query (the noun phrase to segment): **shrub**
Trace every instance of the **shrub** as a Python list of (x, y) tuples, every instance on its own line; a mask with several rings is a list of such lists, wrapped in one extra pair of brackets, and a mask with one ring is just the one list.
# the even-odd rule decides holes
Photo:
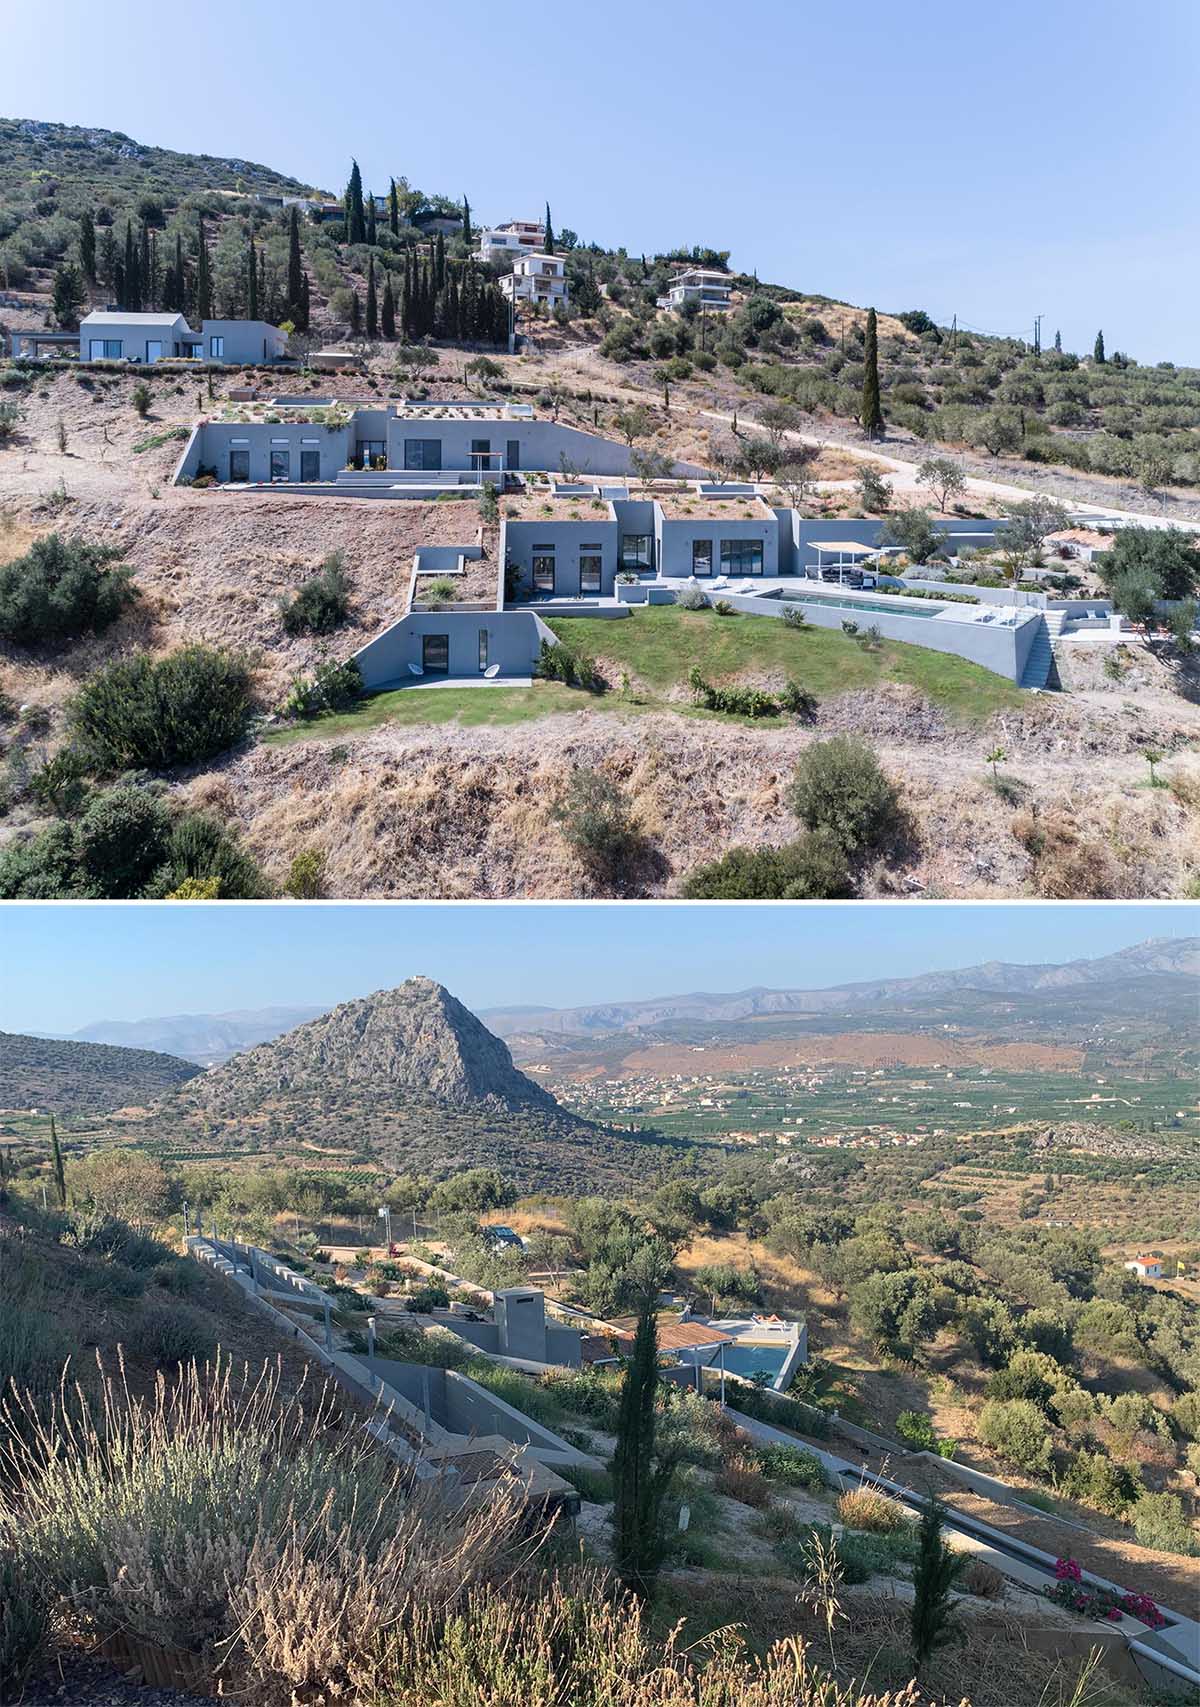
[(833, 838), (823, 831), (814, 831), (780, 848), (753, 849), (735, 848), (719, 860), (697, 868), (684, 880), (681, 891), (685, 897), (695, 899), (838, 899), (852, 897), (854, 889), (843, 851)]
[(835, 1503), (839, 1519), (847, 1528), (879, 1534), (892, 1533), (904, 1526), (905, 1520), (895, 1501), (864, 1487), (844, 1492)]
[(169, 1369), (207, 1355), (213, 1350), (213, 1342), (202, 1317), (187, 1307), (147, 1305), (128, 1336), (128, 1349), (135, 1354), (152, 1360), (159, 1369)]
[(982, 1558), (971, 1557), (960, 1574), (959, 1585), (964, 1593), (978, 1598), (989, 1599), (999, 1599), (1004, 1595), (1005, 1580), (999, 1571)]
[(675, 603), (679, 608), (689, 611), (698, 611), (708, 608), (709, 601), (707, 596), (700, 586), (686, 585), (676, 594)]
[(1142, 1493), (1134, 1503), (1131, 1515), (1137, 1540), (1144, 1546), (1185, 1556), (1193, 1556), (1199, 1551), (1196, 1533), (1188, 1519), (1182, 1502), (1177, 1496), (1165, 1493)]
[(188, 883), (206, 884), (213, 899), (262, 898), (268, 888), (253, 859), (239, 847), (234, 835), (205, 814), (188, 813), (173, 818), (166, 804), (149, 792), (127, 784), (93, 795), (76, 824), (55, 824), (34, 838), (0, 852), (0, 899), (97, 899), (164, 898)]
[(612, 881), (618, 877), (640, 847), (642, 839), (633, 819), (628, 801), (616, 784), (599, 772), (583, 768), (573, 771), (563, 794), (551, 811), (566, 840), (595, 875), (606, 881)]
[(760, 1471), (742, 1461), (735, 1461), (724, 1466), (716, 1475), (712, 1484), (715, 1492), (754, 1509), (764, 1509), (770, 1502), (769, 1486)]
[(1138, 1494), (1140, 1485), (1127, 1467), (1116, 1463), (1102, 1453), (1080, 1450), (1071, 1462), (1060, 1484), (1062, 1494), (1112, 1517), (1122, 1517)]
[(994, 1400), (986, 1401), (980, 1412), (978, 1430), (980, 1439), (1003, 1459), (1017, 1467), (1031, 1472), (1046, 1472), (1051, 1462), (1051, 1444), (1047, 1431), (1045, 1418), (1035, 1404), (1026, 1399)]
[(779, 696), (782, 709), (801, 718), (803, 722), (812, 723), (816, 721), (818, 709), (818, 701), (814, 695), (794, 681), (789, 680)]
[(22, 1684), (48, 1648), (51, 1631), (51, 1608), (42, 1583), (31, 1569), (19, 1545), (0, 1549), (0, 1699), (12, 1701), (20, 1698)]
[(149, 386), (143, 381), (139, 381), (133, 388), (131, 399), (134, 408), (139, 417), (144, 419), (148, 414), (151, 402), (151, 394)]
[(97, 632), (109, 626), (136, 595), (129, 566), (114, 564), (120, 553), (115, 547), (95, 545), (54, 533), (34, 541), (27, 553), (0, 567), (0, 637), (26, 645), (71, 637), (86, 632)]
[(779, 1445), (770, 1445), (759, 1449), (757, 1456), (760, 1469), (767, 1477), (790, 1485), (816, 1489), (824, 1487), (825, 1473), (821, 1460), (813, 1453), (805, 1449)]
[(912, 1411), (900, 1412), (896, 1419), (895, 1431), (904, 1442), (918, 1450), (933, 1451), (937, 1450), (938, 1438), (931, 1420), (925, 1415)]
[(144, 653), (103, 666), (81, 689), (69, 706), (70, 725), (85, 753), (100, 770), (159, 769), (206, 760), (231, 747), (244, 734), (250, 711), (250, 674), (246, 661), (234, 654), (199, 643), (187, 645), (157, 662)]
[(447, 577), (435, 577), (422, 588), (420, 594), (421, 602), (435, 607), (443, 605), (455, 599), (455, 583)]
[(3, 444), (14, 436), (25, 417), (25, 409), (16, 401), (5, 399), (0, 402), (0, 444)]
[(561, 681), (566, 685), (580, 687), (588, 691), (599, 693), (604, 691), (606, 684), (592, 660), (575, 652), (571, 647), (561, 640), (556, 643), (543, 640), (540, 647), (536, 673), (543, 679)]
[(887, 841), (899, 833), (903, 820), (898, 793), (884, 774), (870, 749), (852, 737), (838, 736), (810, 747), (800, 760), (788, 792), (788, 806), (809, 831), (824, 831), (834, 839), (848, 859), (865, 859), (881, 851)]
[(298, 676), (294, 678), (290, 692), (281, 709), (281, 715), (298, 720), (324, 716), (345, 708), (356, 700), (363, 691), (361, 671), (354, 658), (341, 663), (328, 660), (318, 665), (312, 677)]
[(316, 574), (302, 584), (291, 602), (281, 605), (281, 618), (285, 630), (290, 636), (305, 632), (323, 634), (332, 632), (345, 621), (349, 606), (349, 591), (342, 552), (334, 551), (326, 557)]

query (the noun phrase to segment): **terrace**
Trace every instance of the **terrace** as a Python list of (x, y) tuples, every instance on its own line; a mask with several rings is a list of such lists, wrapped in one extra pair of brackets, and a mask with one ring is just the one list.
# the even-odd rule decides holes
[(649, 486), (630, 492), (630, 497), (651, 500), (658, 504), (665, 520), (710, 520), (718, 522), (747, 521), (770, 522), (776, 519), (773, 511), (761, 496), (734, 493), (727, 496), (701, 491), (694, 485), (669, 488)]

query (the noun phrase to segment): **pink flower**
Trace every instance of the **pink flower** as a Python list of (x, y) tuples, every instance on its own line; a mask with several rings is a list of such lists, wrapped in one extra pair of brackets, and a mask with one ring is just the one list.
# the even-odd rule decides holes
[(1110, 1621), (1119, 1621), (1121, 1617), (1120, 1609), (1114, 1606), (1109, 1608), (1107, 1616)]

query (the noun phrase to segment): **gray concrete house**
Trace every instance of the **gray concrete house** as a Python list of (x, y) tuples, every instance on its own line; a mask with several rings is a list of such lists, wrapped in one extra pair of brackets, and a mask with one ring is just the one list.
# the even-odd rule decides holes
[(168, 312), (136, 312), (113, 309), (93, 311), (81, 321), (78, 337), (79, 357), (86, 361), (106, 360), (149, 363), (178, 357), (241, 365), (272, 363), (287, 355), (287, 336), (269, 323), (257, 320), (205, 319), (199, 333), (192, 330), (183, 314)]

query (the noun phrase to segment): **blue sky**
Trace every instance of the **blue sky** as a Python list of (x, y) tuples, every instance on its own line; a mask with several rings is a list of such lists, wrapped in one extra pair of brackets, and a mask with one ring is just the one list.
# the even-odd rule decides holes
[(706, 990), (727, 992), (757, 985), (811, 987), (966, 966), (989, 960), (1056, 962), (1105, 954), (1155, 936), (1189, 935), (1196, 931), (1195, 910), (1181, 905), (776, 904), (763, 906), (592, 904), (180, 905), (8, 904), (0, 908), (0, 1029), (70, 1032), (91, 1022), (283, 1005), (334, 1004), (423, 974), (437, 979), (473, 1009), (520, 1003), (562, 1006)]
[(1068, 349), (1090, 350), (1096, 331), (1143, 361), (1200, 362), (1193, 289), (1200, 253), (1193, 137), (1200, 22), (1196, 1), (1014, 0), (1002, 7), (945, 0), (816, 7), (791, 0), (695, 0), (684, 8), (611, 0), (600, 8), (533, 9), (464, 0), (453, 6), (382, 5), (343, 14), (304, 0), (280, 7), (212, 0), (192, 14), (134, 0), (58, 0), (51, 30), (39, 8), (7, 7), (0, 64), (0, 113), (116, 128), (145, 143), (257, 160), (324, 188), (341, 191), (352, 152), (376, 190), (394, 173), (424, 190), (469, 195), (476, 213), (490, 220), (537, 215), (549, 198), (557, 225), (635, 253), (695, 242), (732, 250), (735, 264), (775, 282), (894, 311), (916, 306), (981, 330), (1026, 336), (1039, 312), (1047, 342), (1060, 326)]

